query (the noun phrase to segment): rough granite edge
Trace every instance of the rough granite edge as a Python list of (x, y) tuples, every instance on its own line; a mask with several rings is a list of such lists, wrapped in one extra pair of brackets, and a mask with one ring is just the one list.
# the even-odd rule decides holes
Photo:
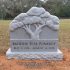
[(48, 51), (44, 52), (11, 52), (11, 51), (10, 47), (6, 53), (7, 58), (9, 59), (13, 58), (22, 60), (23, 59), (28, 60), (26, 59), (31, 60), (29, 59), (33, 60), (31, 59), (37, 59), (42, 60), (40, 59), (49, 60), (62, 60), (63, 59), (63, 55), (61, 51), (58, 49), (56, 50), (58, 51), (52, 52), (46, 52)]

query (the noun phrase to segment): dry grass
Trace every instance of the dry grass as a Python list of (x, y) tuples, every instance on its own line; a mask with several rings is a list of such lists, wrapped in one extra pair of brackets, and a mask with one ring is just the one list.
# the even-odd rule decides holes
[(70, 46), (70, 19), (61, 19), (60, 24), (59, 37), (59, 46), (61, 47), (65, 47), (69, 48)]
[(10, 20), (0, 20), (0, 54), (4, 54), (8, 48), (9, 46), (9, 26)]

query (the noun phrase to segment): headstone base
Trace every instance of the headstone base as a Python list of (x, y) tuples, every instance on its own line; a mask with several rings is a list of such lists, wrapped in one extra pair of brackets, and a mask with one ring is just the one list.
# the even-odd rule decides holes
[(6, 53), (7, 58), (9, 59), (13, 58), (18, 59), (26, 59), (24, 60), (29, 59), (38, 59), (42, 60), (40, 59), (49, 60), (62, 60), (63, 59), (63, 55), (61, 51), (58, 49), (56, 50), (58, 51), (52, 52), (46, 52), (48, 51), (44, 52), (46, 51), (42, 52), (12, 52), (10, 47)]

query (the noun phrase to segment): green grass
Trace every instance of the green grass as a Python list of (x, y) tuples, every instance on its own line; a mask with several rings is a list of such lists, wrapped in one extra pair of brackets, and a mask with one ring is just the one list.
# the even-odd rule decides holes
[[(11, 21), (12, 20), (0, 20), (0, 54), (5, 54), (8, 48), (10, 47), (9, 42), (9, 25)], [(70, 46), (70, 19), (60, 19), (60, 23), (59, 36), (59, 46), (61, 47), (65, 47), (69, 48)]]

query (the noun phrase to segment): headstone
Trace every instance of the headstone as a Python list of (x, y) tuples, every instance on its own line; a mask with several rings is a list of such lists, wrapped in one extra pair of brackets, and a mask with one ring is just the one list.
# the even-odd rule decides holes
[(20, 14), (16, 17), (14, 19), (11, 23), (10, 26), (10, 47), (6, 53), (6, 55), (8, 58), (9, 59), (13, 58), (20, 59), (39, 59), (54, 60), (62, 60), (63, 56), (61, 51), (58, 48), (58, 38), (59, 22), (59, 18), (53, 15), (52, 15), (43, 8), (41, 7), (33, 7), (26, 13), (22, 13)]

